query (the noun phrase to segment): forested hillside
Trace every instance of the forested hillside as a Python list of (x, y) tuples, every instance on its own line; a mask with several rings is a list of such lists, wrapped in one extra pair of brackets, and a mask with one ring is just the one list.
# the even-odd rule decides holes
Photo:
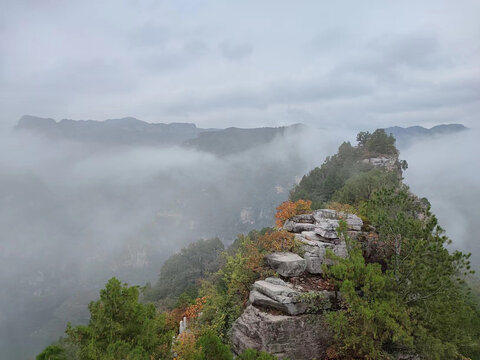
[[(480, 359), (480, 310), (478, 283), (470, 269), (469, 255), (450, 249), (451, 244), (430, 208), (428, 200), (417, 197), (401, 179), (407, 163), (399, 158), (394, 137), (382, 130), (358, 133), (357, 144), (343, 143), (337, 152), (308, 174), (291, 190), (290, 199), (277, 207), (275, 227), (256, 230), (239, 236), (227, 250), (218, 239), (201, 240), (169, 258), (161, 268), (157, 284), (132, 288), (112, 278), (100, 293), (100, 299), (89, 304), (90, 322), (84, 326), (67, 326), (66, 336), (37, 355), (38, 360), (89, 359), (169, 359), (186, 360), (209, 359), (233, 359), (234, 353), (239, 360), (308, 359)], [(275, 337), (268, 337), (268, 332), (275, 330), (266, 323), (297, 324), (296, 319), (302, 319), (294, 330), (300, 341), (283, 343), (288, 326), (276, 328)], [(238, 337), (246, 332), (245, 327), (265, 329), (251, 341)], [(285, 256), (296, 265), (291, 269), (277, 259)], [(314, 343), (308, 325), (320, 336)]]

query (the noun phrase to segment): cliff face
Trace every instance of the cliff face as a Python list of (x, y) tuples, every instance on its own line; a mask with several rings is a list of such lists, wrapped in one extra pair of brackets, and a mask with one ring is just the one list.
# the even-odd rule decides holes
[(328, 347), (332, 340), (330, 332), (328, 330), (324, 316), (320, 315), (302, 315), (298, 316), (276, 315), (269, 312), (261, 310), (253, 305), (249, 305), (242, 315), (236, 322), (233, 329), (232, 345), (237, 353), (241, 353), (246, 349), (251, 348), (266, 351), (276, 356), (281, 359), (285, 358), (294, 359), (312, 359), (316, 358), (321, 359), (326, 353)]
[[(345, 219), (351, 237), (360, 236), (363, 223), (357, 215), (341, 213), (326, 208), (309, 214), (296, 216), (285, 222), (284, 229), (295, 234), (296, 238), (303, 244), (304, 256), (291, 253), (273, 253), (267, 256), (266, 261), (279, 276), (256, 281), (250, 292), (249, 305), (232, 327), (232, 342), (234, 351), (238, 354), (248, 348), (266, 351), (282, 359), (286, 358), (300, 360), (320, 359), (325, 357), (328, 348), (332, 343), (332, 335), (325, 320), (325, 312), (334, 311), (340, 307), (339, 295), (333, 291), (331, 285), (325, 282), (321, 275), (323, 265), (328, 265), (330, 260), (326, 258), (326, 250), (331, 249), (336, 255), (345, 257), (347, 253), (345, 241), (339, 238), (337, 234), (340, 218)], [(316, 304), (312, 307), (311, 298)]]

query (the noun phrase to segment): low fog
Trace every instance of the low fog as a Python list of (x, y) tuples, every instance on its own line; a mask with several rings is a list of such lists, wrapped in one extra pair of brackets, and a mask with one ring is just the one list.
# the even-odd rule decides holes
[(476, 128), (468, 131), (418, 142), (401, 152), (401, 157), (408, 161), (409, 167), (405, 174), (405, 180), (410, 186), (412, 191), (421, 197), (427, 197), (432, 205), (432, 209), (439, 219), (440, 225), (445, 229), (447, 234), (453, 241), (453, 247), (472, 254), (472, 263), (478, 272), (480, 268), (480, 240), (477, 229), (478, 217), (480, 213), (478, 209), (480, 196), (480, 167), (478, 158), (480, 133)]
[[(53, 141), (27, 132), (4, 131), (0, 145), (0, 290), (0, 347), (25, 358), (31, 356), (43, 346), (62, 335), (67, 322), (80, 323), (88, 320), (87, 302), (95, 298), (108, 278), (115, 276), (128, 283), (141, 285), (155, 281), (163, 261), (180, 248), (198, 239), (219, 236), (227, 246), (239, 233), (272, 225), (275, 207), (288, 197), (288, 192), (303, 175), (323, 162), (326, 156), (334, 153), (341, 142), (347, 140), (354, 142), (356, 131), (338, 131), (310, 128), (288, 133), (261, 147), (224, 157), (178, 147), (165, 148), (141, 147), (104, 147), (60, 140)], [(428, 198), (442, 225), (454, 242), (453, 247), (473, 253), (474, 266), (479, 266), (479, 244), (475, 230), (477, 201), (480, 197), (480, 171), (476, 157), (478, 131), (470, 130), (466, 132), (420, 141), (401, 151), (401, 158), (408, 160), (409, 168), (405, 173), (405, 181), (418, 196)]]
[(54, 141), (24, 132), (11, 132), (3, 134), (0, 144), (0, 248), (0, 308), (0, 348), (12, 351), (11, 357), (30, 356), (63, 333), (68, 320), (76, 323), (88, 320), (87, 304), (110, 277), (115, 276), (128, 283), (141, 285), (155, 281), (163, 261), (180, 248), (198, 239), (219, 236), (227, 245), (237, 234), (272, 225), (275, 207), (288, 196), (288, 191), (305, 172), (322, 162), (325, 156), (335, 151), (345, 134), (318, 130), (285, 135), (262, 147), (226, 157), (222, 157), (183, 148), (113, 147), (94, 146), (60, 140)]
[[(128, 283), (141, 285), (155, 281), (163, 261), (180, 248), (198, 239), (219, 236), (227, 246), (239, 233), (272, 225), (275, 207), (288, 197), (288, 192), (303, 174), (322, 163), (326, 156), (334, 153), (341, 142), (347, 140), (354, 141), (355, 131), (338, 131), (314, 129), (310, 127), (278, 138), (266, 145), (238, 154), (222, 157), (179, 147), (164, 148), (140, 147), (101, 147), (59, 140), (54, 141), (24, 132), (7, 132), (3, 134), (0, 149), (0, 247), (0, 308), (0, 347), (18, 358), (30, 356), (63, 333), (67, 322), (80, 323), (88, 320), (87, 303), (94, 298), (109, 277), (115, 276)], [(476, 199), (480, 198), (480, 177), (475, 151), (478, 132), (472, 130), (416, 143), (403, 151), (400, 158), (408, 160), (409, 166), (404, 178), (416, 194), (429, 199), (435, 213), (458, 249), (475, 252), (474, 260), (478, 266), (478, 240), (475, 235)]]

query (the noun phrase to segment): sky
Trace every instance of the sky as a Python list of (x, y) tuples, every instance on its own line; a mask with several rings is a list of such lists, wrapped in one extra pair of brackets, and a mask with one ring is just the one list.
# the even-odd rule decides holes
[(202, 127), (247, 127), (287, 125), (300, 122), (320, 127), (365, 129), (390, 126), (432, 125), (456, 122), (475, 128), (480, 106), (480, 5), (479, 0), (435, 1), (299, 1), (266, 0), (262, 1), (108, 0), (104, 1), (16, 0), (0, 0), (0, 124), (10, 128), (23, 113), (46, 117), (96, 120), (132, 116), (151, 122), (193, 122)]

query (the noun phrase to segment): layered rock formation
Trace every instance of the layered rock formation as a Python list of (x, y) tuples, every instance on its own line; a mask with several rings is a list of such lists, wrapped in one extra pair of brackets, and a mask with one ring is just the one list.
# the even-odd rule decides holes
[(264, 280), (260, 280), (255, 282), (249, 296), (250, 303), (254, 305), (274, 308), (290, 315), (298, 315), (303, 313), (306, 311), (307, 307), (306, 303), (300, 301), (300, 291), (291, 284), (287, 283), (280, 279), (271, 277)]
[(301, 359), (322, 359), (324, 356), (328, 347), (332, 340), (330, 330), (329, 332), (323, 315), (303, 315), (297, 316), (275, 315), (259, 309), (250, 304), (239, 319), (235, 322), (233, 330), (232, 344), (236, 353), (240, 353), (249, 348), (257, 349), (271, 353), (281, 359), (287, 358), (292, 360)]
[(303, 249), (305, 251), (304, 258), (306, 262), (306, 269), (309, 273), (316, 274), (322, 274), (322, 269), (324, 264), (328, 264), (329, 260), (325, 257), (327, 249), (329, 249), (338, 256), (345, 257), (347, 252), (345, 241), (339, 238), (337, 232), (340, 219), (345, 219), (350, 237), (356, 237), (363, 226), (363, 221), (357, 216), (352, 214), (340, 213), (334, 210), (326, 209), (317, 210), (310, 214), (296, 216), (286, 221), (284, 225), (284, 229), (291, 232), (296, 233), (296, 238), (304, 244)]
[(272, 253), (266, 257), (266, 261), (269, 266), (282, 276), (286, 277), (297, 276), (301, 275), (306, 269), (306, 261), (297, 254), (289, 253)]
[(375, 167), (382, 167), (390, 171), (396, 171), (398, 168), (398, 157), (391, 157), (381, 156), (379, 157), (367, 158), (361, 161), (363, 162), (363, 163), (372, 165)]
[[(309, 214), (295, 216), (285, 222), (284, 229), (295, 234), (296, 238), (303, 244), (304, 257), (291, 253), (271, 253), (265, 259), (267, 264), (284, 279), (272, 277), (254, 282), (250, 293), (248, 306), (240, 318), (236, 320), (232, 328), (232, 343), (234, 351), (239, 354), (248, 348), (266, 351), (276, 356), (280, 359), (301, 360), (321, 359), (325, 357), (326, 350), (332, 342), (332, 335), (325, 322), (325, 316), (321, 311), (334, 310), (338, 304), (336, 292), (322, 286), (321, 274), (324, 265), (328, 265), (330, 260), (326, 258), (326, 250), (330, 248), (335, 255), (347, 256), (347, 247), (345, 241), (338, 236), (337, 231), (340, 219), (345, 219), (350, 236), (358, 236), (363, 226), (362, 219), (352, 214), (341, 213), (328, 209), (321, 209)], [(314, 314), (310, 314), (309, 298), (321, 304), (321, 310), (317, 308)]]

